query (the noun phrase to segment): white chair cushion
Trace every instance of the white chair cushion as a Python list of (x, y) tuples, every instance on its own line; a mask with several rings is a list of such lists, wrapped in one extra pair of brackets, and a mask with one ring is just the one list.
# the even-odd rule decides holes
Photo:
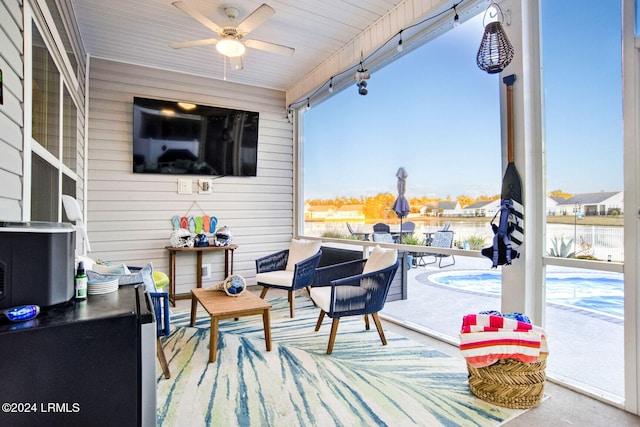
[(367, 260), (363, 269), (363, 274), (373, 272), (384, 269), (391, 266), (396, 262), (397, 258), (397, 250), (389, 248), (390, 249), (383, 248), (377, 245), (376, 245)]
[(312, 287), (310, 292), (310, 296), (317, 306), (321, 308), (323, 311), (328, 312), (330, 311), (330, 306), (331, 286), (324, 286), (322, 287)]
[(286, 266), (286, 270), (290, 271), (294, 271), (296, 264), (316, 254), (320, 249), (322, 241), (302, 240), (292, 239), (289, 250), (287, 265)]
[(256, 276), (256, 282), (261, 283), (279, 286), (291, 287), (293, 280), (293, 271), (281, 270), (272, 271), (263, 273), (258, 273)]
[[(312, 300), (325, 312), (330, 312), (331, 304), (331, 286), (324, 286), (320, 287), (312, 287), (310, 293)], [(340, 286), (340, 291), (342, 296), (348, 295), (354, 297), (360, 297), (366, 293), (367, 289), (357, 286)]]

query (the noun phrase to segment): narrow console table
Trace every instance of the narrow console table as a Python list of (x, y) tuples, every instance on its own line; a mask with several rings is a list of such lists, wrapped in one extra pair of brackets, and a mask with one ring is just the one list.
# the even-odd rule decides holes
[(171, 303), (175, 306), (175, 301), (181, 299), (191, 299), (191, 293), (176, 294), (176, 256), (178, 252), (196, 253), (196, 288), (202, 288), (202, 278), (201, 274), (202, 268), (202, 256), (203, 252), (224, 252), (225, 267), (224, 272), (225, 276), (221, 281), (233, 273), (233, 260), (234, 250), (237, 249), (237, 245), (232, 245), (220, 247), (215, 246), (203, 247), (174, 247), (168, 246), (164, 248), (169, 252), (169, 277), (170, 281), (169, 290), (169, 298)]

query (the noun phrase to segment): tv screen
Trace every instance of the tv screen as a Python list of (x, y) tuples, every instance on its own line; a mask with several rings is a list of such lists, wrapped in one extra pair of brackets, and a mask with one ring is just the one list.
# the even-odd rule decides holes
[(257, 176), (257, 151), (259, 114), (255, 112), (177, 102), (134, 97), (133, 114), (133, 172), (141, 173), (215, 175), (226, 176)]

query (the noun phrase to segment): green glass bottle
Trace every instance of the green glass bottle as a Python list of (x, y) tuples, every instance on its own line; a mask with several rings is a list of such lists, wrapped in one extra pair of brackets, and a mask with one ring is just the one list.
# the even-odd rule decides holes
[(82, 261), (80, 261), (78, 266), (77, 273), (75, 277), (75, 299), (78, 301), (85, 300), (87, 297), (87, 280), (88, 282), (87, 276), (85, 272), (84, 265)]

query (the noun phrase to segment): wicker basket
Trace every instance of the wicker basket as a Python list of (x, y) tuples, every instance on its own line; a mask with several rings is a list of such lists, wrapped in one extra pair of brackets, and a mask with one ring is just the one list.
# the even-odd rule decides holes
[(469, 387), (473, 394), (483, 400), (500, 406), (517, 409), (525, 409), (537, 406), (542, 400), (546, 378), (546, 359), (533, 363), (524, 363), (514, 359), (501, 359), (489, 366), (481, 368), (476, 368), (467, 364), (469, 375)]

